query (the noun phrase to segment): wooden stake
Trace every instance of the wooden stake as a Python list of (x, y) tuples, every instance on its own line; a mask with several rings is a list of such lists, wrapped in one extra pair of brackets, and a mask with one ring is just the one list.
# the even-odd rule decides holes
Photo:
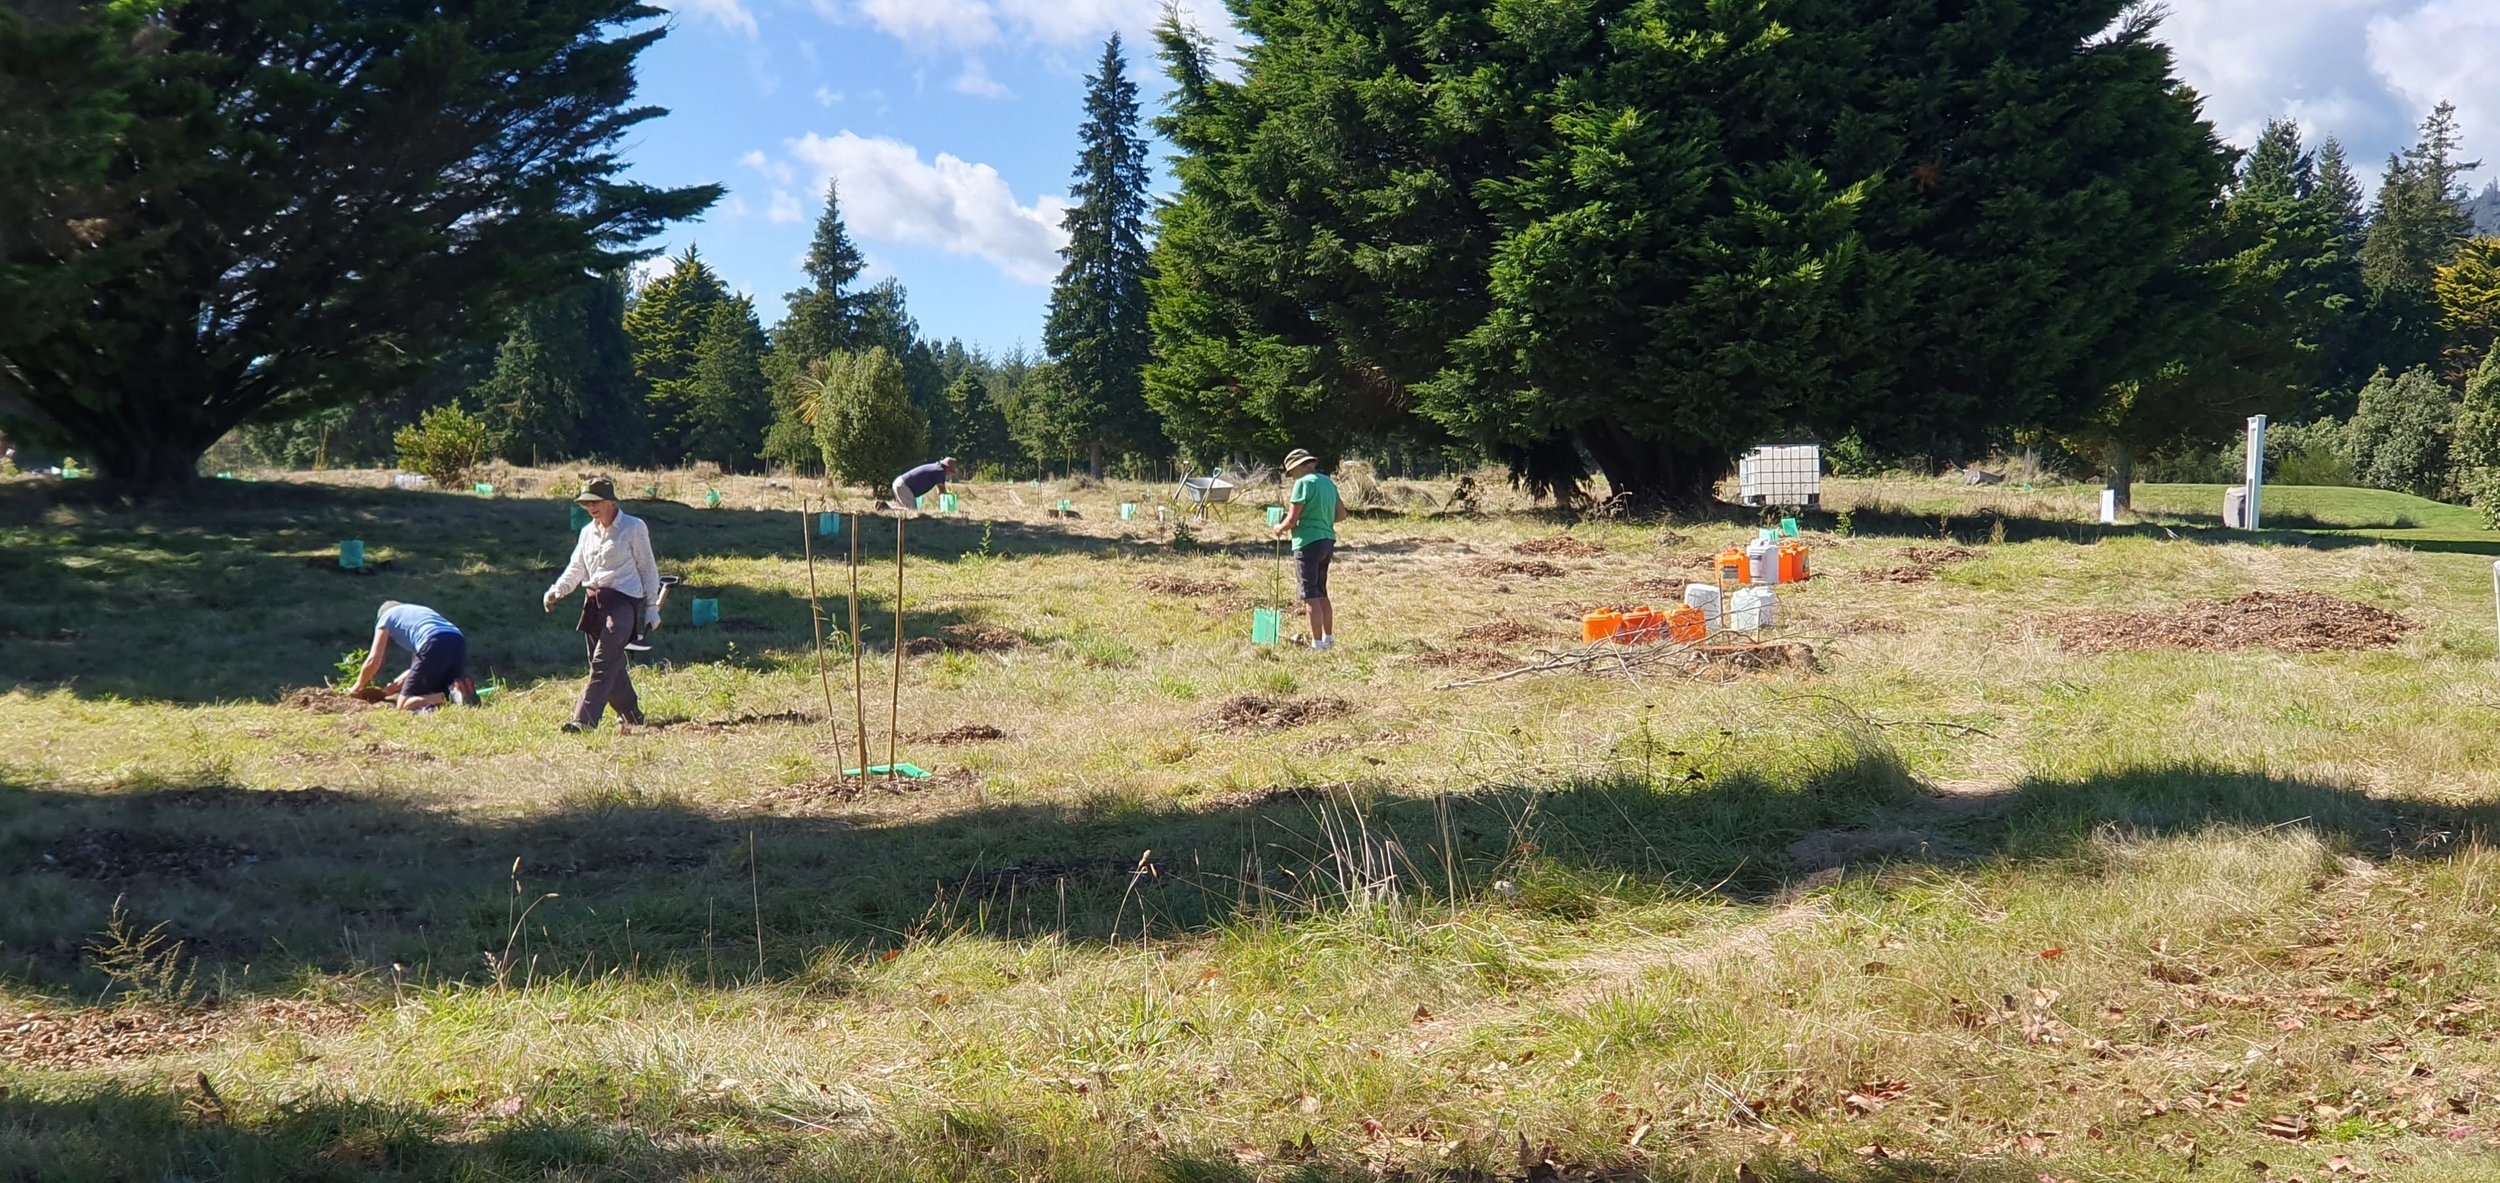
[(814, 634), (816, 658), (825, 704), (825, 719), (834, 744), (837, 771), (843, 761), (843, 746), (833, 699), (823, 643), (823, 622), (812, 545), (815, 524), (808, 509), (810, 498), (802, 497), (800, 511), (804, 554), (807, 568), (812, 628)]
[(895, 578), (892, 699), (890, 706), (889, 731), (889, 778), (898, 777), (899, 697), (905, 651), (904, 620), (904, 565), (905, 549), (904, 538), (905, 520), (899, 508), (895, 520), (897, 538)]
[(851, 524), (849, 613), (853, 659), (853, 694), (855, 707), (857, 748), (862, 754), (862, 778), (866, 777), (870, 754), (866, 732), (863, 681), (864, 673), (858, 589), (859, 561), (859, 522), (856, 518)]

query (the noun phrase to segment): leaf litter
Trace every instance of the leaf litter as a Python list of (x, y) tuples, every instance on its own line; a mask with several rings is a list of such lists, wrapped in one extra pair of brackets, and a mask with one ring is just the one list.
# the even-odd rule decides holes
[(1534, 556), (1572, 558), (1601, 558), (1610, 553), (1605, 547), (1566, 535), (1556, 535), (1520, 542), (1511, 548), (1514, 553)]
[(1225, 699), (1208, 717), (1211, 722), (1228, 729), (1285, 729), (1345, 716), (1353, 712), (1353, 704), (1345, 698), (1330, 696), (1297, 697), (1271, 694), (1249, 693)]
[(0, 1022), (0, 1061), (47, 1069), (82, 1069), (116, 1061), (199, 1049), (238, 1034), (261, 1035), (274, 1030), (314, 1036), (334, 1035), (354, 1028), (362, 1019), (362, 1013), (342, 1005), (295, 1000), (265, 999), (238, 1006), (170, 1007), (149, 1005), (24, 1012)]

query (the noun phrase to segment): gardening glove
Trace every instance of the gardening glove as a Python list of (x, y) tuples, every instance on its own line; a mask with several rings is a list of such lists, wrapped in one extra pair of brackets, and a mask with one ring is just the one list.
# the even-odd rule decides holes
[(553, 592), (547, 592), (542, 597), (542, 611), (548, 612), (552, 612), (552, 608), (557, 598)]

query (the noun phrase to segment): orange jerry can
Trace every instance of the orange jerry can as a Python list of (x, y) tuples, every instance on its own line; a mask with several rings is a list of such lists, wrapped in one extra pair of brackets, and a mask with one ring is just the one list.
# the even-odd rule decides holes
[(1749, 584), (1750, 562), (1742, 547), (1729, 547), (1718, 554), (1715, 562), (1717, 583), (1723, 588), (1739, 588)]
[(1701, 643), (1707, 638), (1707, 615), (1698, 608), (1687, 605), (1667, 614), (1665, 621), (1666, 639), (1675, 643)]
[(1809, 557), (1809, 548), (1800, 542), (1790, 541), (1780, 544), (1778, 552), (1778, 579), (1780, 583), (1802, 582), (1810, 578)]
[(1658, 641), (1663, 618), (1661, 614), (1647, 606), (1639, 606), (1623, 613), (1623, 627), (1614, 639), (1620, 644), (1649, 644)]
[(1624, 622), (1623, 614), (1610, 609), (1601, 609), (1584, 614), (1582, 625), (1583, 642), (1593, 644), (1611, 639), (1622, 629)]

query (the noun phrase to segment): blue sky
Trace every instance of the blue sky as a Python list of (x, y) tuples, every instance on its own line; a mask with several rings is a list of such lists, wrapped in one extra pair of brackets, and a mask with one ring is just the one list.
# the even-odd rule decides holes
[[(730, 195), (701, 221), (676, 227), (658, 243), (672, 253), (691, 241), (732, 286), (753, 294), (768, 324), (800, 278), (798, 269), (829, 177), (841, 179), (845, 217), (876, 275), (900, 278), (925, 332), (992, 350), (1038, 345), (1081, 112), (1082, 82), (1110, 32), (1122, 32), (1151, 116), (1164, 88), (1149, 36), (1162, 0), (671, 0), (673, 32), (642, 60), (642, 99), (673, 113), (643, 125), (626, 149), (639, 178), (656, 183), (724, 183)], [(2207, 113), (2226, 137), (2245, 145), (2271, 115), (2299, 118), (2313, 136), (2338, 135), (2368, 181), (2440, 96), (2459, 102), (2469, 149), (2500, 159), (2500, 5), (2493, 0), (2172, 0), (2164, 34), (2178, 51), (2182, 75), (2207, 96)], [(1211, 34), (1230, 40), (1218, 0), (1184, 0), (1183, 9)]]

